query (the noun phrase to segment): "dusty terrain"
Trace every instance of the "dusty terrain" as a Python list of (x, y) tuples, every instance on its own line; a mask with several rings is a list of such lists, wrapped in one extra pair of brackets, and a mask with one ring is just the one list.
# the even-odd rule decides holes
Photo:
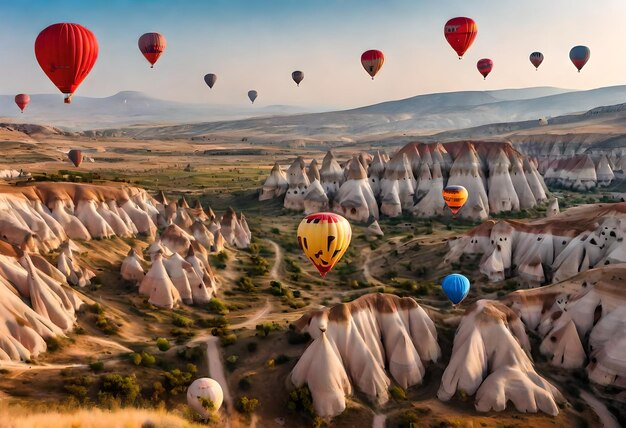
[[(1, 168), (24, 169), (36, 180), (125, 181), (154, 193), (162, 189), (168, 197), (197, 199), (220, 214), (230, 206), (245, 213), (253, 235), (253, 247), (247, 250), (227, 249), (222, 257), (210, 257), (220, 286), (218, 296), (227, 308), (182, 306), (174, 311), (156, 309), (119, 277), (119, 265), (131, 247), (145, 248), (149, 243), (141, 239), (94, 240), (84, 244), (78, 261), (98, 274), (93, 285), (79, 291), (89, 303), (78, 316), (78, 328), (33, 362), (1, 364), (0, 395), (2, 402), (0, 426), (47, 426), (47, 417), (62, 421), (59, 426), (70, 426), (72, 418), (64, 414), (93, 406), (113, 411), (79, 418), (83, 426), (111, 426), (106, 418), (120, 422), (121, 412), (133, 427), (150, 420), (158, 426), (189, 425), (194, 418), (185, 403), (185, 372), (192, 378), (214, 375), (215, 354), (210, 344), (207, 360), (207, 340), (217, 344), (232, 401), (242, 396), (258, 398), (260, 404), (252, 416), (238, 413), (228, 399), (212, 426), (300, 427), (314, 424), (312, 417), (288, 409), (287, 375), (307, 345), (289, 330), (289, 324), (309, 309), (351, 300), (363, 294), (376, 291), (414, 297), (436, 323), (444, 359), (428, 368), (424, 385), (407, 390), (407, 398), (395, 398), (383, 409), (371, 409), (368, 401), (357, 393), (349, 401), (347, 410), (328, 425), (335, 427), (374, 426), (406, 426), (407, 415), (417, 418), (419, 426), (486, 427), (524, 426), (541, 427), (599, 426), (598, 416), (585, 397), (602, 395), (589, 383), (549, 366), (539, 355), (533, 355), (539, 372), (557, 384), (568, 401), (557, 417), (511, 411), (481, 414), (475, 411), (472, 398), (460, 396), (445, 404), (436, 398), (441, 375), (448, 362), (456, 325), (465, 308), (479, 298), (498, 298), (519, 287), (514, 279), (490, 284), (476, 269), (478, 260), (466, 258), (458, 265), (442, 265), (448, 241), (476, 224), (459, 221), (450, 225), (434, 220), (409, 218), (384, 219), (379, 222), (386, 236), (373, 239), (367, 236), (366, 225), (353, 225), (352, 245), (340, 264), (323, 280), (301, 254), (294, 237), (301, 215), (286, 212), (279, 201), (258, 202), (258, 191), (275, 160), (286, 166), (296, 155), (321, 160), (327, 146), (318, 144), (283, 146), (247, 141), (243, 137), (167, 140), (74, 137), (43, 128), (29, 134), (5, 129), (0, 132), (0, 147), (4, 148)], [(119, 410), (130, 403), (98, 395), (100, 378), (106, 374), (132, 375), (141, 389), (131, 405), (160, 412)], [(473, 287), (464, 303), (454, 309), (440, 289), (439, 279), (455, 270), (471, 278)], [(81, 148), (87, 158), (80, 168), (74, 168), (63, 154), (72, 148)], [(117, 329), (105, 332), (95, 323), (99, 309)], [(355, 144), (333, 147), (343, 159), (357, 152)], [(244, 276), (250, 277), (256, 289), (244, 292), (237, 283)], [(271, 281), (278, 281), (289, 290), (281, 296), (271, 293)], [(172, 348), (163, 352), (156, 347), (156, 338), (167, 338)], [(133, 353), (154, 356), (153, 362), (133, 362)], [(601, 198), (601, 194), (580, 196), (580, 203)], [(268, 264), (257, 270), (260, 258)], [(611, 408), (619, 405), (603, 399)], [(531, 214), (542, 217), (541, 209)], [(222, 336), (218, 342), (211, 333)]]

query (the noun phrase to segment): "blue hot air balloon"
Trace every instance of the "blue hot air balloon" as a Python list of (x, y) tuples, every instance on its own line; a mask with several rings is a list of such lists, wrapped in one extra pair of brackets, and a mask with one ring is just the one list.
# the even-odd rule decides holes
[(467, 295), (469, 291), (470, 287), (470, 282), (468, 278), (463, 275), (459, 274), (452, 274), (447, 276), (446, 276), (442, 282), (442, 287), (444, 292), (454, 305), (461, 303)]

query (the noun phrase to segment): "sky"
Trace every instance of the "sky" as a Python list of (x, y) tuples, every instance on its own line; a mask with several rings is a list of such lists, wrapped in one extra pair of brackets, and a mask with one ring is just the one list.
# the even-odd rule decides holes
[[(75, 22), (89, 28), (98, 39), (100, 50), (96, 65), (76, 93), (82, 96), (105, 97), (123, 90), (137, 90), (155, 98), (215, 105), (247, 105), (247, 91), (254, 88), (260, 94), (254, 106), (289, 105), (313, 108), (348, 108), (435, 92), (550, 86), (574, 89), (587, 89), (626, 83), (626, 28), (621, 21), (626, 14), (625, 0), (296, 0), (40, 0), (0, 1), (0, 56), (3, 66), (0, 72), (0, 94), (58, 92), (36, 63), (33, 46), (38, 33), (47, 26), (59, 22)], [(471, 16), (479, 26), (477, 39), (461, 61), (445, 40), (442, 29), (446, 21), (455, 16)], [(154, 31), (163, 34), (167, 40), (167, 49), (152, 70), (139, 51), (136, 41), (142, 33)], [(360, 54), (367, 49), (382, 49), (387, 59), (373, 82), (360, 65)], [(591, 59), (579, 75), (568, 59), (569, 49), (579, 43), (591, 48)], [(476, 61), (485, 56), (494, 60), (494, 69), (485, 82), (476, 69)], [(544, 54), (545, 60), (537, 72), (528, 60), (529, 53), (537, 50)], [(203, 75), (216, 72), (218, 80), (212, 91), (204, 84)], [(291, 71), (303, 70), (305, 78), (298, 89), (291, 79)]]

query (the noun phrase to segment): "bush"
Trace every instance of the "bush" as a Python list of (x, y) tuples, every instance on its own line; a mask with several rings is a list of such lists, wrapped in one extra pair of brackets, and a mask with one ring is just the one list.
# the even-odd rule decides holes
[(292, 411), (305, 416), (311, 421), (313, 426), (317, 427), (321, 426), (322, 419), (316, 414), (313, 406), (311, 394), (307, 384), (302, 387), (294, 390), (289, 393), (287, 408)]
[(98, 313), (95, 324), (104, 334), (109, 335), (113, 335), (118, 332), (119, 328), (111, 319), (105, 317), (104, 313)]
[(238, 337), (234, 334), (228, 334), (220, 337), (220, 342), (223, 347), (229, 346), (235, 343)]
[(120, 401), (123, 405), (132, 405), (136, 401), (141, 389), (136, 380), (135, 374), (128, 376), (124, 376), (117, 374), (108, 374), (101, 377), (102, 382), (98, 395), (100, 402), (105, 402), (113, 398)]
[(235, 370), (239, 359), (239, 355), (234, 354), (229, 356), (225, 359), (225, 364), (227, 369), (231, 372)]
[(275, 322), (271, 322), (273, 323), (267, 323), (257, 324), (255, 328), (257, 332), (256, 335), (260, 337), (267, 337), (271, 331), (276, 331), (281, 329), (281, 326)]
[(174, 314), (173, 317), (173, 324), (178, 327), (184, 328), (186, 327), (190, 327), (194, 324), (193, 320), (187, 317), (178, 314)]
[(247, 349), (249, 353), (254, 353), (257, 351), (258, 347), (258, 343), (256, 342), (249, 342), (247, 345)]
[(238, 388), (243, 391), (246, 391), (250, 389), (252, 385), (251, 378), (248, 376), (241, 378), (239, 382), (238, 383)]
[(284, 260), (286, 268), (287, 271), (293, 273), (297, 274), (301, 273), (301, 269), (297, 263), (293, 259), (286, 257), (285, 256)]
[(275, 364), (280, 365), (286, 363), (290, 361), (290, 357), (284, 354), (279, 354), (275, 359)]
[(419, 420), (418, 416), (415, 412), (411, 411), (406, 411), (400, 415), (397, 419), (396, 426), (399, 428), (417, 428)]
[(236, 409), (240, 412), (246, 414), (250, 414), (254, 412), (260, 403), (258, 399), (254, 398), (250, 398), (243, 396), (238, 398), (235, 404)]
[(62, 348), (62, 344), (59, 338), (52, 336), (54, 337), (49, 337), (45, 339), (46, 345), (47, 345), (46, 350), (49, 352), (55, 352), (61, 349)]
[(156, 344), (159, 350), (163, 352), (164, 352), (170, 349), (170, 345), (169, 341), (165, 338), (159, 338), (156, 340)]
[(299, 333), (294, 330), (290, 329), (287, 333), (287, 337), (288, 343), (292, 345), (303, 344), (307, 343), (310, 341), (311, 337), (308, 333)]
[(64, 390), (69, 394), (78, 400), (79, 403), (86, 403), (89, 389), (93, 382), (93, 378), (89, 376), (82, 376), (80, 377), (69, 381), (63, 385)]
[(228, 313), (229, 311), (227, 305), (221, 300), (217, 298), (212, 298), (207, 306), (210, 312), (216, 313), (220, 315), (224, 315)]
[(197, 327), (206, 328), (225, 328), (229, 326), (229, 321), (225, 317), (220, 315), (210, 319), (200, 319), (196, 321)]
[(253, 276), (259, 276), (264, 275), (270, 271), (270, 266), (266, 259), (258, 255), (251, 255), (251, 261), (253, 262), (253, 266), (249, 272)]
[(197, 367), (193, 364), (189, 363), (186, 366), (186, 370), (184, 371), (177, 368), (163, 373), (165, 378), (167, 387), (172, 395), (176, 395), (181, 392), (185, 392), (187, 388), (192, 382), (193, 378), (197, 371)]
[(137, 366), (141, 365), (145, 367), (149, 367), (153, 366), (156, 362), (156, 358), (152, 355), (145, 352), (139, 353), (131, 353), (131, 360), (133, 364)]
[(251, 278), (247, 276), (243, 276), (238, 282), (239, 288), (243, 291), (248, 292), (252, 292), (256, 291), (256, 287), (253, 282)]
[(104, 362), (102, 361), (96, 361), (89, 364), (90, 369), (94, 372), (99, 372), (103, 370), (104, 368)]
[(395, 385), (391, 387), (390, 386), (389, 391), (392, 397), (397, 400), (406, 400), (406, 391), (402, 388), (398, 386)]

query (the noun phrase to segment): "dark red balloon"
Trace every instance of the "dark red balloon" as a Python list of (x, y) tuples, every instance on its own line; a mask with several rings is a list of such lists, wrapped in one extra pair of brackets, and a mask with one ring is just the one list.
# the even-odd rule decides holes
[(19, 94), (15, 96), (15, 103), (17, 104), (23, 114), (24, 109), (26, 108), (30, 101), (30, 96), (27, 94)]
[(493, 68), (493, 62), (492, 60), (487, 58), (482, 58), (484, 59), (480, 59), (477, 63), (477, 67), (478, 71), (482, 74), (485, 79), (492, 70)]
[(457, 17), (449, 20), (444, 27), (444, 35), (447, 41), (456, 52), (460, 59), (472, 44), (476, 37), (477, 33), (477, 25), (471, 18), (463, 17)]
[(38, 62), (44, 72), (61, 92), (66, 94), (65, 103), (70, 103), (72, 95), (94, 66), (98, 56), (98, 41), (92, 32), (81, 25), (69, 23), (58, 23), (45, 28), (38, 36), (35, 42), (35, 54)]
[(164, 51), (166, 47), (166, 41), (165, 37), (158, 33), (146, 33), (141, 36), (138, 41), (138, 45), (141, 52), (151, 65), (151, 69), (152, 68)]
[(83, 160), (83, 156), (81, 150), (75, 149), (73, 149), (68, 152), (68, 157), (76, 167), (79, 167)]

